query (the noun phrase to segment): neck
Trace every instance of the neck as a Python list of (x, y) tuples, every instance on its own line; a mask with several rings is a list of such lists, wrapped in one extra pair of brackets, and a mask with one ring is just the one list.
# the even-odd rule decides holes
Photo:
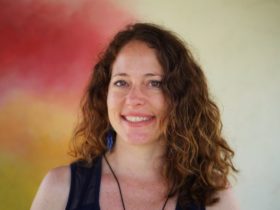
[(109, 152), (107, 155), (108, 159), (115, 171), (118, 175), (127, 176), (144, 179), (146, 178), (151, 179), (157, 179), (161, 178), (162, 164), (163, 158), (165, 151), (165, 146), (162, 142), (164, 141), (159, 141), (148, 144), (142, 145), (129, 144), (121, 140), (117, 139), (116, 143), (112, 152)]

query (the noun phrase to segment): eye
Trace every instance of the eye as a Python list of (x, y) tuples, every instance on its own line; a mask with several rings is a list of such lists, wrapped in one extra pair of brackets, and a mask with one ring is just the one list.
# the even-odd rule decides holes
[(128, 85), (128, 83), (124, 80), (118, 80), (114, 82), (114, 86), (121, 87), (129, 86)]
[(162, 81), (158, 80), (151, 80), (150, 82), (149, 80), (149, 85), (150, 87), (161, 88), (162, 84)]

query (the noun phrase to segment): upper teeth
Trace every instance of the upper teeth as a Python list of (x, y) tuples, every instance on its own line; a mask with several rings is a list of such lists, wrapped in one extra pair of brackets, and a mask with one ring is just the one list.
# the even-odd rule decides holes
[(126, 116), (126, 120), (133, 122), (135, 122), (146, 121), (150, 119), (150, 117), (146, 117), (134, 116)]

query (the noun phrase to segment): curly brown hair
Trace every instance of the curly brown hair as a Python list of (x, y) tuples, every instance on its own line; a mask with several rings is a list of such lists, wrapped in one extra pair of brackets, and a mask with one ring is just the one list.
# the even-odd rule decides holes
[(163, 134), (167, 142), (167, 148), (163, 170), (163, 174), (168, 181), (171, 192), (168, 196), (179, 195), (179, 202), (182, 207), (186, 206), (191, 202), (204, 205), (211, 205), (219, 200), (214, 196), (218, 191), (228, 188), (228, 176), (230, 171), (237, 172), (232, 162), (232, 158), (234, 153), (221, 135), (222, 125), (219, 110), (215, 103), (210, 98), (205, 76), (203, 72), (186, 46), (187, 45), (173, 33), (157, 25), (144, 23), (137, 23), (132, 25), (127, 26), (124, 30), (117, 33), (105, 51), (100, 55), (99, 60), (95, 66), (87, 89), (82, 101), (82, 118), (75, 131), (73, 145), (72, 153), (76, 158), (84, 160), (90, 163), (107, 150), (105, 140), (110, 127), (106, 102), (108, 87), (111, 77), (112, 65), (121, 49), (130, 41), (140, 41), (145, 43), (150, 47), (154, 49), (164, 72), (164, 77), (162, 83), (162, 89), (169, 107), (165, 128)]

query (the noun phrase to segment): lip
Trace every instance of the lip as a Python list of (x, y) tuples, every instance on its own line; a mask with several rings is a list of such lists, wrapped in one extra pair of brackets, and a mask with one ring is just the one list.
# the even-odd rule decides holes
[[(127, 125), (131, 127), (138, 127), (147, 126), (153, 124), (155, 122), (156, 118), (154, 115), (139, 113), (125, 113), (127, 114), (122, 114), (121, 117), (122, 122), (123, 122)], [(135, 122), (129, 121), (125, 118), (129, 116), (132, 117), (141, 117), (150, 118), (150, 119), (143, 121)]]
[(120, 115), (122, 116), (131, 116), (146, 117), (150, 117), (154, 116), (154, 115), (142, 112), (125, 112)]

